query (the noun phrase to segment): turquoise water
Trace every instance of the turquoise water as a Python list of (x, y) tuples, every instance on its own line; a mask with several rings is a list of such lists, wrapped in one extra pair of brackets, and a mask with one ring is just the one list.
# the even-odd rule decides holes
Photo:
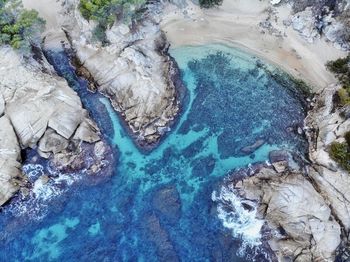
[[(85, 106), (99, 125), (106, 139), (115, 147), (118, 160), (114, 175), (110, 180), (96, 185), (74, 182), (64, 190), (51, 190), (58, 193), (47, 197), (30, 209), (30, 203), (12, 204), (2, 210), (0, 221), (1, 230), (0, 261), (214, 261), (263, 261), (268, 259), (263, 248), (256, 248), (248, 245), (243, 254), (237, 255), (242, 243), (248, 241), (243, 233), (223, 226), (211, 195), (229, 171), (260, 161), (266, 161), (270, 150), (283, 148), (303, 152), (306, 147), (305, 140), (294, 131), (302, 123), (305, 113), (302, 100), (295, 92), (295, 84), (284, 74), (273, 74), (275, 68), (263, 64), (257, 59), (237, 50), (219, 45), (210, 45), (200, 47), (187, 47), (171, 50), (171, 55), (176, 59), (182, 72), (182, 78), (188, 90), (187, 98), (179, 120), (161, 144), (150, 153), (140, 152), (126, 131), (107, 99), (97, 94), (91, 94), (86, 91), (86, 82), (76, 77), (65, 55), (61, 53), (48, 53), (49, 60), (53, 63), (58, 73), (66, 77), (72, 87), (79, 93)], [(240, 149), (253, 144), (257, 139), (263, 139), (266, 143), (250, 155), (244, 155)], [(28, 165), (27, 172), (38, 172), (38, 166)], [(46, 205), (46, 213), (40, 213), (41, 205)], [(77, 175), (79, 181), (91, 179)], [(25, 220), (16, 214), (20, 209)], [(254, 219), (248, 223), (258, 223)], [(245, 224), (248, 230), (250, 225)]]

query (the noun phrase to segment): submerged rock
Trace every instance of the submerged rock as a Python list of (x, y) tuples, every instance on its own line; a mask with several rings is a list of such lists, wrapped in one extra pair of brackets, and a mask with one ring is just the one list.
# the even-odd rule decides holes
[(243, 147), (241, 150), (242, 153), (246, 154), (250, 154), (257, 150), (259, 148), (264, 144), (265, 144), (265, 140), (261, 139), (258, 139), (255, 143), (249, 146)]
[(339, 257), (347, 257), (346, 248), (349, 244), (348, 237), (350, 226), (350, 216), (348, 211), (350, 207), (350, 178), (348, 173), (332, 160), (327, 152), (330, 144), (335, 141), (342, 142), (344, 135), (350, 128), (349, 119), (342, 117), (343, 111), (334, 108), (332, 97), (336, 90), (337, 86), (331, 86), (321, 92), (317, 97), (317, 101), (305, 120), (306, 127), (305, 129), (309, 144), (309, 158), (311, 162), (302, 172), (298, 170), (291, 170), (289, 163), (289, 154), (285, 151), (271, 151), (268, 157), (273, 167), (255, 167), (252, 175), (248, 170), (246, 175), (242, 177), (241, 173), (233, 174), (233, 178), (226, 187), (232, 186), (234, 190), (230, 191), (243, 201), (255, 201), (259, 204), (257, 218), (263, 218), (271, 231), (268, 237), (268, 244), (275, 253), (279, 261), (334, 261), (337, 249), (340, 248)]
[(162, 261), (167, 261), (171, 262), (180, 261), (173, 246), (166, 230), (161, 226), (159, 218), (155, 214), (145, 215), (144, 226), (147, 236), (150, 242), (156, 246), (157, 253), (157, 257)]
[(179, 219), (181, 215), (181, 203), (180, 196), (177, 190), (175, 185), (170, 185), (172, 186), (167, 186), (163, 188), (162, 188), (156, 192), (155, 193), (153, 197), (153, 204), (154, 208), (160, 212), (167, 220), (168, 221), (172, 223), (176, 223)]

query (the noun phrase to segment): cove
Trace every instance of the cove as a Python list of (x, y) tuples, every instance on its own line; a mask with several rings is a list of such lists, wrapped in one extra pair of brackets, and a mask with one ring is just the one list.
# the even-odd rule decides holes
[[(197, 47), (183, 47), (171, 50), (171, 54), (179, 64), (184, 83), (188, 90), (188, 98), (177, 123), (158, 147), (147, 154), (138, 149), (123, 126), (121, 120), (106, 98), (86, 91), (86, 82), (76, 76), (65, 54), (52, 52), (47, 55), (59, 74), (65, 77), (81, 97), (84, 105), (99, 125), (103, 134), (115, 148), (118, 159), (113, 176), (107, 181), (94, 185), (72, 183), (67, 190), (42, 200), (37, 207), (48, 205), (45, 215), (37, 216), (34, 209), (28, 208), (23, 212), (31, 218), (24, 221), (16, 213), (21, 208), (29, 207), (31, 203), (11, 204), (3, 208), (0, 214), (0, 261), (7, 261), (253, 261), (267, 261), (268, 256), (263, 248), (259, 248), (259, 230), (251, 232), (259, 221), (242, 212), (225, 224), (241, 228), (240, 232), (225, 227), (223, 221), (219, 219), (215, 204), (212, 199), (212, 193), (230, 171), (253, 163), (267, 161), (270, 150), (287, 149), (303, 155), (307, 147), (305, 139), (296, 132), (306, 114), (304, 102), (293, 79), (273, 67), (246, 53), (220, 45), (208, 45)], [(250, 154), (243, 153), (241, 149), (253, 144), (258, 140), (264, 141), (263, 145)], [(24, 169), (29, 173), (39, 169), (29, 165)], [(81, 179), (90, 180), (89, 176)], [(245, 234), (244, 229), (250, 232)]]

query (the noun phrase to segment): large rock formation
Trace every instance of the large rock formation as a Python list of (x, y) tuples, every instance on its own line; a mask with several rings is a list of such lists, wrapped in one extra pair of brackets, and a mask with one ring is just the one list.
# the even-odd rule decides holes
[[(100, 92), (110, 98), (115, 109), (121, 113), (131, 131), (137, 136), (137, 141), (142, 145), (151, 145), (157, 142), (163, 133), (168, 130), (169, 124), (173, 121), (179, 110), (179, 103), (176, 86), (178, 75), (178, 69), (176, 63), (168, 54), (168, 44), (158, 25), (156, 13), (149, 15), (145, 13), (144, 18), (135, 24), (129, 26), (120, 21), (116, 23), (106, 33), (109, 44), (105, 46), (93, 39), (94, 22), (85, 20), (77, 9), (77, 1), (67, 1), (64, 7), (65, 15), (62, 19), (62, 25), (80, 62), (93, 78)], [(56, 38), (51, 36), (46, 40), (51, 41)]]
[(333, 100), (333, 96), (337, 88), (333, 86), (326, 89), (318, 96), (318, 100), (313, 110), (308, 115), (306, 122), (309, 129), (309, 156), (313, 163), (313, 168), (310, 169), (309, 175), (317, 186), (319, 190), (332, 207), (334, 214), (341, 223), (344, 228), (344, 232), (348, 233), (350, 229), (350, 216), (349, 212), (350, 204), (350, 194), (349, 190), (350, 182), (350, 177), (348, 172), (339, 167), (337, 163), (329, 157), (328, 151), (330, 144), (336, 141), (343, 142), (345, 133), (350, 130), (350, 119), (347, 118), (343, 111), (346, 107), (341, 110), (334, 108)]
[(308, 7), (303, 11), (299, 12), (293, 16), (291, 20), (294, 31), (295, 30), (299, 32), (301, 36), (305, 38), (309, 43), (313, 43), (316, 38), (320, 38), (320, 34), (316, 27), (315, 28), (316, 22), (316, 20), (310, 7)]
[(340, 225), (337, 223), (332, 215), (331, 210), (324, 199), (315, 189), (308, 179), (298, 172), (288, 172), (278, 173), (274, 170), (270, 168), (263, 168), (255, 175), (237, 183), (235, 186), (241, 196), (247, 199), (258, 201), (260, 206), (260, 215), (267, 221), (268, 227), (272, 230), (274, 237), (269, 240), (269, 244), (271, 248), (275, 253), (279, 261), (333, 261), (336, 249), (340, 243)]
[(4, 204), (19, 188), (22, 181), (20, 158), (20, 148), (17, 139), (16, 135), (11, 124), (9, 120), (5, 115), (0, 118), (0, 206)]
[(349, 27), (350, 23), (350, 2), (342, 0), (328, 1), (322, 0), (318, 1), (310, 0), (312, 1), (298, 0), (289, 0), (295, 13), (291, 18), (293, 28), (299, 32), (307, 41), (311, 43), (322, 36), (323, 36), (329, 41), (333, 43), (336, 48), (349, 51), (350, 47), (349, 39), (350, 35), (350, 31)]
[[(50, 72), (50, 68), (45, 68), (49, 73), (43, 73), (39, 65), (35, 61), (31, 61), (25, 67), (20, 55), (9, 48), (0, 48), (0, 58), (0, 128), (0, 205), (4, 204), (19, 188), (22, 180), (20, 158), (20, 150), (29, 147), (36, 149), (42, 156), (47, 158), (62, 153), (68, 154), (70, 144), (75, 143), (79, 149), (80, 142), (86, 142), (90, 143), (100, 141), (99, 130), (89, 117), (87, 111), (83, 108), (79, 97), (68, 85), (65, 80)], [(71, 155), (77, 154), (71, 151)]]

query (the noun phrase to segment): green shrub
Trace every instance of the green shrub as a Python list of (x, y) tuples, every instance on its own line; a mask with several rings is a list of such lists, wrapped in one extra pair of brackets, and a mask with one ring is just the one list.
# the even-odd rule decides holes
[(340, 101), (340, 105), (342, 106), (350, 104), (350, 98), (348, 90), (347, 90), (343, 88), (342, 88), (338, 90), (337, 93)]
[(336, 74), (346, 74), (349, 72), (349, 68), (348, 66), (350, 59), (350, 54), (349, 56), (345, 58), (341, 58), (334, 61), (329, 61), (326, 65), (328, 69), (332, 72)]
[(80, 0), (79, 9), (83, 17), (88, 20), (95, 20), (98, 24), (94, 31), (94, 36), (99, 40), (106, 43), (106, 39), (105, 32), (108, 27), (112, 26), (115, 21), (124, 20), (124, 21), (130, 19), (145, 4), (146, 0)]
[(329, 70), (335, 74), (339, 81), (342, 85), (343, 88), (339, 90), (338, 91), (337, 93), (340, 100), (340, 105), (342, 106), (350, 104), (350, 55), (349, 55), (345, 58), (341, 58), (334, 61), (329, 61), (326, 65)]
[(204, 8), (208, 8), (220, 5), (222, 4), (223, 0), (199, 0), (199, 2), (200, 6)]
[(344, 136), (345, 139), (348, 146), (350, 145), (350, 131), (347, 131)]
[(17, 49), (21, 48), (25, 49), (29, 49), (31, 44), (38, 44), (40, 41), (40, 34), (44, 28), (45, 22), (44, 20), (38, 17), (38, 13), (36, 11), (23, 9), (20, 2), (16, 1), (9, 2), (5, 0), (0, 0), (0, 44), (8, 44)]
[(330, 147), (329, 153), (330, 157), (338, 163), (343, 168), (348, 171), (350, 171), (350, 158), (349, 147), (347, 143), (345, 143), (333, 142)]

